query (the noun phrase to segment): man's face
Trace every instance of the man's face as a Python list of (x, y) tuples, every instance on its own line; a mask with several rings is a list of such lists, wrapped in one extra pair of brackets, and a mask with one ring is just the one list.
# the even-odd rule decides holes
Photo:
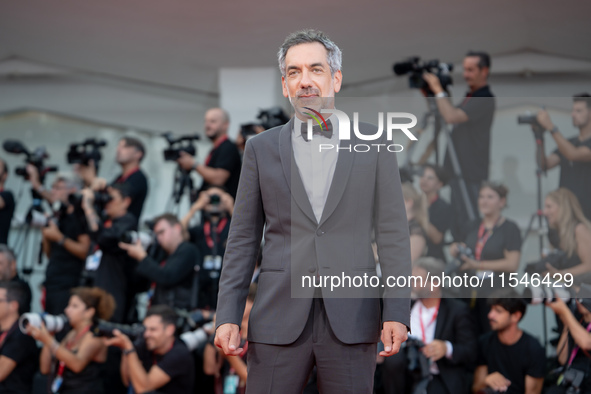
[(111, 199), (105, 206), (105, 212), (110, 218), (116, 217), (125, 212), (126, 212), (128, 207), (130, 203), (130, 198), (123, 198), (118, 190), (112, 188), (108, 188), (107, 191)]
[(175, 250), (170, 250), (173, 246), (178, 245), (179, 242), (182, 242), (182, 231), (180, 225), (178, 224), (171, 225), (168, 221), (163, 219), (157, 222), (154, 227), (154, 233), (156, 234), (159, 245), (168, 253), (171, 253)]
[(508, 311), (499, 305), (493, 305), (488, 315), (489, 322), (492, 330), (495, 331), (502, 331), (510, 327), (513, 323), (515, 319), (515, 316), (510, 314)]
[(219, 109), (215, 108), (207, 111), (205, 115), (205, 124), (204, 124), (206, 136), (212, 140), (213, 140), (222, 135), (227, 133), (228, 128), (229, 124), (225, 119), (223, 112)]
[(128, 146), (124, 140), (120, 140), (117, 147), (116, 156), (116, 162), (121, 165), (127, 164), (134, 161), (139, 161), (141, 157), (141, 153), (136, 148), (132, 146)]
[(69, 194), (74, 193), (76, 189), (72, 188), (68, 188), (66, 182), (62, 181), (57, 181), (53, 183), (51, 190), (51, 196), (54, 201), (60, 201), (63, 203), (67, 203)]
[(4, 253), (0, 253), (0, 281), (9, 281), (15, 276), (16, 272), (15, 262), (10, 262), (7, 255)]
[[(156, 315), (152, 315), (145, 318), (143, 324), (145, 328), (144, 337), (146, 344), (146, 346), (149, 351), (153, 351), (160, 348), (165, 344), (168, 339), (174, 335), (174, 326), (170, 325), (165, 325), (162, 321), (161, 317)], [(172, 327), (172, 333), (170, 332)]]
[(574, 102), (573, 105), (572, 114), (571, 112), (573, 122), (573, 126), (579, 128), (579, 129), (583, 128), (588, 125), (591, 120), (591, 109), (588, 108), (586, 102)]
[(433, 169), (431, 168), (425, 168), (425, 169), (420, 179), (420, 187), (423, 192), (427, 194), (428, 193), (438, 192), (442, 188), (442, 184), (437, 177)]
[(431, 286), (430, 280), (427, 284), (426, 280), (427, 278), (427, 272), (424, 268), (416, 267), (412, 267), (412, 277), (421, 277), (423, 280), (412, 281), (412, 292), (419, 298), (431, 298), (430, 284)]
[(287, 51), (285, 60), (286, 68), (286, 74), (282, 79), (283, 95), (289, 99), (296, 112), (297, 117), (304, 121), (311, 117), (304, 112), (311, 112), (303, 107), (309, 107), (317, 111), (323, 108), (334, 108), (334, 95), (340, 91), (342, 79), (341, 70), (337, 71), (332, 75), (327, 59), (327, 50), (321, 43), (306, 43), (293, 46)]
[(463, 76), (470, 89), (474, 90), (486, 85), (489, 70), (486, 66), (481, 69), (478, 65), (479, 61), (480, 60), (478, 56), (469, 56), (464, 59), (463, 64)]

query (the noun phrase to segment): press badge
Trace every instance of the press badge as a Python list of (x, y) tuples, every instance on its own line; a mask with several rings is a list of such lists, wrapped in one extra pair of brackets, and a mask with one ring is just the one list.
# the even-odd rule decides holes
[(101, 260), (102, 256), (102, 250), (99, 249), (94, 253), (87, 257), (86, 261), (85, 268), (88, 271), (93, 271), (97, 270), (100, 265)]
[(51, 392), (54, 393), (58, 393), (63, 381), (63, 378), (60, 376), (56, 376), (51, 386)]
[(207, 270), (217, 270), (217, 271), (221, 270), (222, 262), (222, 256), (216, 255), (217, 256), (208, 255), (204, 257), (204, 259), (203, 268)]
[(236, 394), (239, 382), (239, 376), (235, 375), (227, 375), (224, 381), (223, 394)]

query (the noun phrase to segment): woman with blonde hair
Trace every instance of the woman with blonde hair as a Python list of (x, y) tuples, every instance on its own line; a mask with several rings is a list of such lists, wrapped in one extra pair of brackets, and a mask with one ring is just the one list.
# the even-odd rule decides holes
[(101, 338), (95, 337), (92, 332), (92, 328), (97, 324), (98, 319), (107, 320), (111, 317), (115, 309), (115, 302), (113, 296), (98, 287), (87, 288), (80, 287), (72, 289), (70, 299), (65, 313), (72, 328), (60, 343), (48, 332), (43, 324), (40, 329), (29, 325), (28, 330), (30, 335), (44, 344), (40, 359), (40, 370), (42, 374), (49, 374), (49, 393), (90, 393), (94, 394), (103, 393), (103, 383), (101, 373), (101, 364), (105, 363), (107, 356), (107, 348)]
[(570, 190), (564, 188), (560, 188), (547, 194), (544, 207), (544, 215), (546, 216), (550, 230), (548, 236), (550, 242), (553, 247), (562, 251), (566, 254), (565, 260), (560, 270), (555, 268), (547, 263), (548, 270), (551, 274), (556, 273), (570, 273), (574, 276), (586, 273), (591, 272), (591, 224), (587, 218), (583, 214), (581, 206), (577, 198)]
[(402, 191), (405, 204), (407, 218), (409, 226), (411, 253), (411, 261), (413, 262), (417, 259), (425, 254), (426, 250), (426, 235), (429, 224), (428, 209), (426, 197), (423, 193), (419, 192), (409, 183), (402, 183)]

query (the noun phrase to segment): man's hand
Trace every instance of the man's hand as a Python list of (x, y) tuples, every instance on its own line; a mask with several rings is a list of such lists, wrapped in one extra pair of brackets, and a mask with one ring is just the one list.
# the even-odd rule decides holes
[(195, 160), (193, 156), (186, 152), (182, 151), (180, 151), (180, 156), (177, 160), (177, 162), (182, 169), (186, 171), (190, 171), (194, 168), (195, 164)]
[(382, 342), (384, 345), (384, 350), (378, 354), (381, 356), (388, 357), (398, 353), (403, 342), (407, 341), (407, 335), (408, 331), (406, 326), (399, 322), (388, 321), (383, 323), (383, 326), (381, 338)]
[(436, 95), (439, 93), (443, 92), (443, 89), (440, 82), (438, 77), (434, 74), (426, 72), (424, 73), (423, 74), (423, 78), (427, 83), (432, 92)]
[(552, 302), (546, 302), (546, 306), (547, 306), (552, 309), (554, 313), (560, 317), (561, 316), (570, 312), (569, 308), (563, 300), (559, 298), (556, 298), (556, 300)]
[(141, 241), (138, 239), (135, 244), (129, 244), (121, 242), (119, 242), (118, 246), (127, 252), (129, 256), (138, 261), (142, 261), (143, 259), (147, 257), (147, 253), (143, 248), (141, 244)]
[(422, 348), (422, 351), (425, 356), (433, 361), (437, 361), (445, 356), (447, 351), (447, 345), (445, 341), (435, 339), (430, 343), (426, 345)]
[(27, 174), (32, 187), (36, 190), (37, 189), (41, 187), (41, 183), (40, 183), (38, 170), (35, 166), (31, 164), (27, 164), (26, 169)]
[(538, 112), (536, 117), (539, 124), (546, 130), (551, 130), (555, 127), (547, 111), (546, 110), (542, 110)]
[(498, 372), (494, 372), (486, 376), (485, 380), (485, 384), (493, 389), (497, 391), (506, 392), (511, 382)]
[(48, 219), (48, 226), (44, 228), (43, 227), (42, 234), (44, 238), (45, 239), (50, 242), (58, 242), (62, 240), (64, 236), (59, 229), (54, 221), (50, 219), (49, 221)]
[(114, 346), (119, 348), (123, 350), (129, 350), (133, 349), (133, 344), (129, 338), (125, 334), (121, 333), (118, 329), (113, 329), (113, 338), (104, 338), (103, 343), (107, 346)]
[(240, 333), (239, 326), (235, 324), (230, 323), (226, 323), (221, 325), (217, 328), (214, 343), (217, 347), (222, 349), (225, 355), (230, 356), (237, 356), (241, 354), (243, 350), (242, 348), (239, 348), (240, 342)]

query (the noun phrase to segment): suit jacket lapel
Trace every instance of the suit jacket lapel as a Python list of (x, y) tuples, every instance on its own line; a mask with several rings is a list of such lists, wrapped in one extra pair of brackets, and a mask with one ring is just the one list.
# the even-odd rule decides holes
[(447, 303), (446, 303), (444, 298), (441, 298), (437, 318), (437, 322), (435, 328), (434, 338), (437, 339), (441, 339), (442, 331), (444, 327), (444, 322), (446, 322), (448, 310), (447, 307)]
[(293, 152), (291, 135), (294, 121), (292, 118), (288, 123), (284, 125), (280, 132), (279, 141), (279, 150), (282, 167), (286, 180), (294, 201), (307, 217), (315, 223), (317, 222), (305, 189), (297, 166), (295, 162), (295, 158)]
[[(322, 214), (319, 225), (322, 225), (330, 216), (333, 213), (341, 199), (348, 181), (354, 158), (354, 153), (347, 150), (341, 149), (339, 152), (334, 174), (324, 208)], [(342, 149), (346, 145), (351, 146), (355, 144), (353, 136), (353, 140), (341, 140), (339, 145)]]

